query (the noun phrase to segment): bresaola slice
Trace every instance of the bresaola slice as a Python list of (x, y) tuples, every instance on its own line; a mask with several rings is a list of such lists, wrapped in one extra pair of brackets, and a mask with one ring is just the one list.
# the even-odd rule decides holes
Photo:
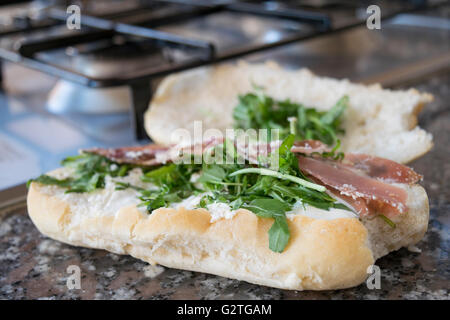
[[(407, 195), (406, 191), (400, 188), (370, 177), (336, 161), (302, 156), (298, 155), (299, 167), (304, 173), (313, 177), (321, 183), (338, 191), (342, 195), (356, 199), (360, 198), (365, 199), (369, 207), (375, 209), (379, 213), (386, 213), (391, 216), (395, 214), (407, 212), (407, 207), (406, 205)], [(388, 206), (381, 212), (378, 211)]]

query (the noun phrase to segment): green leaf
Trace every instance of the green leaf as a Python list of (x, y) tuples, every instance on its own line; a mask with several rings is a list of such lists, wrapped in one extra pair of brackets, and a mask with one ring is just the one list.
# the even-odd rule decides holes
[(279, 253), (283, 252), (288, 243), (290, 238), (290, 234), (288, 226), (286, 216), (282, 215), (276, 217), (274, 222), (272, 226), (269, 231), (269, 248), (273, 251)]
[(142, 191), (146, 190), (144, 188), (133, 185), (132, 184), (123, 182), (115, 181), (115, 186), (116, 184), (115, 190), (124, 190), (130, 188), (138, 191)]
[(237, 198), (237, 199), (233, 201), (229, 204), (232, 210), (236, 210), (242, 207), (243, 203), (243, 202), (242, 198)]
[(60, 180), (44, 175), (32, 180), (44, 184), (58, 185), (59, 186), (67, 189), (65, 193), (75, 193), (91, 192), (104, 187), (106, 174), (107, 175), (114, 177), (118, 175), (123, 176), (127, 175), (132, 166), (120, 165), (101, 156), (94, 154), (84, 153), (79, 155), (65, 158), (61, 163), (66, 167), (72, 168), (74, 171), (70, 178)]
[[(270, 190), (275, 180), (273, 177), (267, 176), (259, 176), (255, 182), (251, 187), (247, 188), (246, 193), (249, 194), (259, 194), (263, 195), (267, 194)], [(239, 176), (240, 175), (236, 176), (239, 177)]]
[(346, 210), (349, 211), (354, 211), (351, 209), (347, 206), (341, 203), (334, 203), (333, 206), (333, 208)]
[(147, 210), (150, 212), (159, 208), (167, 206), (166, 205), (166, 203), (162, 194), (159, 194), (155, 199), (148, 201)]
[(391, 228), (396, 228), (396, 224), (391, 220), (384, 215), (382, 214), (380, 214), (379, 217), (383, 219)]
[(234, 172), (229, 175), (231, 177), (242, 174), (255, 173), (261, 175), (271, 176), (280, 179), (286, 180), (297, 183), (308, 188), (322, 192), (326, 190), (325, 187), (308, 181), (304, 179), (291, 175), (281, 173), (276, 171), (263, 168), (246, 168)]
[(143, 181), (148, 182), (152, 182), (157, 184), (160, 185), (167, 181), (177, 168), (178, 167), (174, 164), (169, 164), (153, 170), (147, 172), (142, 178)]
[(117, 176), (122, 177), (127, 175), (129, 170), (130, 170), (130, 167), (129, 166), (125, 164), (125, 165), (120, 166), (117, 173)]
[(204, 183), (220, 183), (225, 179), (226, 175), (226, 174), (225, 170), (221, 167), (217, 165), (216, 165), (209, 168), (203, 170), (203, 172), (199, 179), (198, 178), (197, 182)]
[(289, 154), (291, 149), (294, 144), (295, 140), (295, 135), (291, 134), (289, 134), (283, 141), (278, 150), (280, 157), (285, 157)]
[(320, 118), (320, 120), (323, 124), (330, 125), (342, 115), (345, 110), (348, 106), (349, 101), (349, 97), (347, 96), (343, 96), (331, 109)]
[(305, 108), (303, 105), (299, 105), (297, 112), (297, 117), (299, 130), (303, 133), (305, 129), (308, 121)]
[(342, 160), (344, 157), (344, 153), (342, 152), (336, 152), (340, 147), (341, 142), (339, 141), (341, 140), (337, 139), (336, 143), (332, 150), (328, 152), (323, 152), (319, 154), (321, 157), (326, 158), (330, 158), (334, 160)]
[(284, 215), (285, 212), (290, 209), (289, 205), (277, 199), (262, 198), (260, 199), (256, 199), (252, 201), (248, 204), (242, 207), (251, 211), (260, 217), (265, 218), (272, 218), (280, 215)]
[(272, 186), (272, 190), (276, 191), (280, 193), (282, 197), (286, 198), (290, 198), (295, 199), (299, 198), (299, 194), (298, 190), (292, 187), (289, 187), (280, 183), (274, 183)]
[(233, 110), (234, 127), (244, 129), (269, 129), (268, 135), (270, 140), (270, 129), (280, 129), (280, 140), (287, 136), (293, 128), (290, 128), (289, 118), (293, 117), (297, 117), (297, 125), (296, 138), (301, 140), (306, 139), (314, 139), (319, 140), (329, 145), (335, 144), (337, 133), (342, 133), (344, 129), (340, 128), (342, 116), (348, 106), (348, 96), (343, 96), (328, 112), (320, 112), (313, 108), (307, 108), (301, 104), (295, 103), (288, 100), (282, 101), (277, 101), (270, 97), (264, 94), (262, 89), (258, 88), (255, 93), (248, 93), (239, 97), (239, 103)]
[(61, 187), (67, 187), (71, 185), (72, 180), (71, 178), (61, 179), (61, 180), (44, 174), (34, 179), (30, 179), (27, 183), (28, 188), (31, 183), (32, 182), (36, 182), (47, 185), (57, 185)]

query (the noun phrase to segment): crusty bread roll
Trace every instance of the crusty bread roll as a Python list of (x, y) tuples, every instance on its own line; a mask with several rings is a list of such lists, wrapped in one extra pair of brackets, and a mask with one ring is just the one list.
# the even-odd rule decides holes
[(283, 69), (273, 62), (262, 64), (250, 64), (242, 62), (234, 65), (228, 64), (201, 68), (171, 75), (164, 79), (158, 88), (145, 115), (145, 128), (150, 137), (158, 144), (169, 144), (177, 141), (171, 141), (171, 133), (177, 128), (185, 128), (193, 133), (193, 121), (203, 120), (203, 130), (214, 128), (221, 130), (232, 128), (232, 110), (236, 106), (238, 94), (244, 94), (253, 90), (253, 84), (264, 87), (266, 94), (280, 100), (290, 99), (294, 102), (299, 102), (319, 110), (328, 110), (344, 95), (349, 95), (349, 107), (344, 116), (343, 123), (346, 133), (341, 139), (343, 152), (357, 152), (374, 155), (403, 163), (409, 162), (427, 152), (432, 146), (432, 136), (417, 126), (417, 115), (426, 102), (432, 101), (432, 96), (413, 89), (402, 91), (387, 90), (376, 84), (369, 86), (352, 83), (347, 80), (339, 80), (317, 76), (306, 69), (293, 71)]
[[(74, 193), (65, 194), (62, 188), (52, 185), (44, 185), (34, 182), (30, 186), (28, 197), (28, 211), (33, 222), (42, 233), (54, 239), (73, 245), (104, 249), (119, 254), (128, 254), (153, 264), (158, 264), (169, 267), (209, 273), (283, 289), (308, 290), (325, 290), (351, 287), (362, 283), (367, 276), (367, 269), (375, 260), (391, 251), (414, 244), (422, 238), (427, 228), (429, 212), (427, 195), (421, 186), (398, 185), (407, 190), (409, 211), (393, 219), (397, 226), (395, 230), (379, 218), (360, 220), (354, 217), (331, 216), (327, 211), (311, 208), (304, 213), (288, 217), (291, 239), (283, 254), (272, 252), (268, 245), (268, 232), (273, 220), (261, 218), (243, 208), (230, 218), (212, 219), (212, 215), (205, 209), (165, 208), (157, 209), (150, 215), (135, 206), (139, 203), (136, 191), (129, 189), (117, 191), (111, 178), (107, 177), (105, 188), (91, 193), (78, 194)], [(140, 169), (134, 169), (123, 181), (139, 184)], [(60, 178), (70, 175), (69, 169), (63, 168), (49, 174)]]

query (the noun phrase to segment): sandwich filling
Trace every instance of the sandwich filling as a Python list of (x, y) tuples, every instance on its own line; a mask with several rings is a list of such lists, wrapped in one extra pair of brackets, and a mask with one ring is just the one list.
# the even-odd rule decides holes
[[(62, 165), (72, 168), (70, 177), (58, 177), (44, 175), (32, 180), (42, 184), (59, 186), (67, 193), (92, 193), (115, 184), (114, 193), (125, 192), (135, 194), (138, 205), (150, 214), (160, 208), (208, 209), (212, 222), (222, 218), (230, 218), (240, 209), (247, 209), (262, 218), (273, 219), (273, 224), (269, 231), (269, 249), (282, 253), (289, 241), (290, 235), (287, 219), (297, 214), (321, 216), (325, 218), (377, 216), (383, 218), (390, 226), (396, 227), (391, 218), (407, 212), (407, 192), (397, 184), (407, 185), (416, 183), (422, 178), (410, 168), (389, 160), (368, 155), (338, 152), (340, 144), (336, 134), (342, 133), (341, 117), (347, 107), (349, 97), (343, 96), (330, 111), (322, 112), (288, 101), (277, 101), (263, 94), (261, 88), (256, 88), (256, 93), (250, 93), (239, 97), (239, 102), (234, 111), (235, 129), (267, 129), (264, 143), (238, 134), (232, 138), (213, 137), (194, 143), (169, 146), (150, 145), (109, 149), (96, 148), (82, 151), (80, 155), (63, 160)], [(131, 175), (135, 176), (139, 171), (139, 182), (126, 178)], [(278, 129), (276, 137), (271, 129)]]
[[(407, 212), (406, 192), (392, 183), (414, 184), (422, 177), (409, 168), (389, 160), (360, 154), (340, 154), (319, 141), (311, 140), (296, 142), (294, 135), (289, 135), (282, 141), (273, 141), (264, 145), (259, 143), (253, 156), (251, 151), (243, 152), (237, 141), (218, 139), (209, 140), (201, 145), (202, 163), (197, 164), (191, 160), (197, 155), (194, 147), (164, 147), (152, 145), (129, 148), (84, 150), (81, 155), (65, 159), (62, 164), (73, 169), (70, 176), (60, 178), (44, 175), (32, 180), (43, 184), (56, 185), (65, 189), (67, 193), (89, 193), (104, 188), (107, 181), (115, 184), (115, 193), (133, 189), (139, 201), (138, 206), (143, 208), (150, 214), (158, 208), (167, 207), (177, 208), (182, 206), (188, 209), (203, 208), (212, 213), (212, 222), (219, 219), (232, 217), (238, 209), (246, 209), (263, 218), (269, 218), (275, 220), (269, 232), (269, 248), (276, 252), (282, 252), (288, 243), (290, 235), (287, 219), (295, 214), (311, 214), (318, 209), (329, 212), (328, 219), (333, 215), (341, 217), (364, 216), (380, 216), (393, 226), (390, 217)], [(131, 172), (136, 175), (134, 168), (139, 168), (141, 183), (130, 183), (126, 178)], [(180, 162), (181, 156), (191, 162)]]

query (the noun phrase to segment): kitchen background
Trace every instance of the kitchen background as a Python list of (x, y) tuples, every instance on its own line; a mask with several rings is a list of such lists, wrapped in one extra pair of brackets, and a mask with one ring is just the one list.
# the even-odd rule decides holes
[[(0, 110), (0, 211), (4, 213), (0, 219), (0, 298), (242, 298), (246, 299), (317, 298), (374, 298), (389, 299), (416, 298), (449, 299), (450, 273), (448, 262), (449, 243), (450, 155), (449, 69), (450, 65), (450, 5), (448, 1), (416, 0), (366, 1), (327, 0), (281, 1), (113, 1), (40, 1), (3, 1), (0, 7), (0, 51), (1, 71)], [(121, 257), (101, 251), (69, 247), (41, 236), (25, 215), (26, 180), (59, 166), (59, 161), (66, 156), (76, 154), (78, 149), (96, 146), (109, 147), (148, 143), (142, 124), (142, 116), (161, 77), (176, 71), (209, 64), (235, 61), (239, 59), (254, 62), (274, 60), (287, 68), (307, 67), (320, 75), (349, 79), (364, 83), (378, 82), (389, 88), (414, 87), (434, 94), (436, 100), (427, 106), (419, 117), (419, 124), (434, 135), (435, 146), (432, 151), (410, 165), (425, 176), (424, 185), (430, 197), (431, 219), (428, 233), (419, 246), (421, 253), (412, 253), (403, 249), (380, 260), (378, 264), (384, 272), (381, 290), (369, 290), (363, 285), (357, 288), (332, 292), (298, 292), (273, 289), (199, 273), (151, 267), (130, 257)], [(65, 285), (65, 269), (70, 263), (82, 266), (86, 288), (69, 292)], [(381, 7), (381, 29), (369, 30), (366, 25), (367, 7), (373, 3)], [(81, 7), (81, 29), (68, 29), (66, 9), (71, 3)]]

